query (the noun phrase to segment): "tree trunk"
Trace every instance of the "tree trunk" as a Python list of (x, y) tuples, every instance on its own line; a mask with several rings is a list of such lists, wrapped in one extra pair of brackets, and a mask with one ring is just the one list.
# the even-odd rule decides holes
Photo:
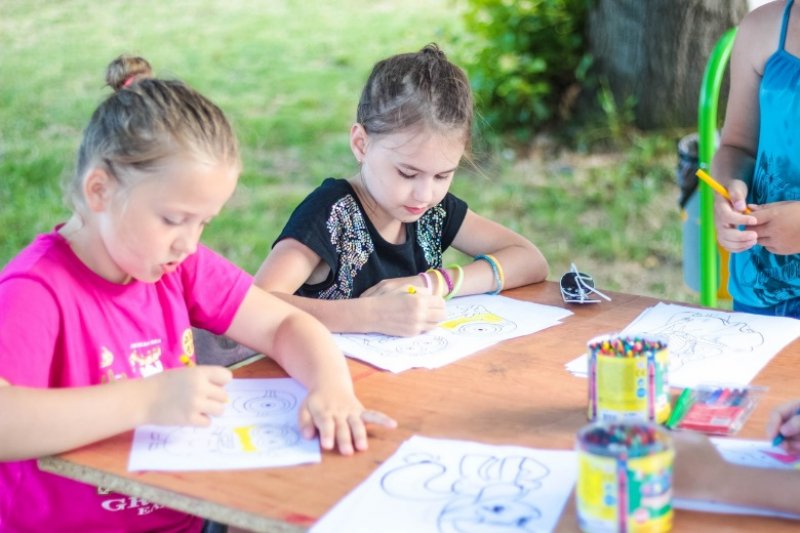
[(589, 42), (598, 73), (606, 79), (617, 101), (622, 102), (630, 95), (636, 100), (635, 117), (637, 126), (646, 129), (663, 127), (696, 125), (699, 91), (707, 60), (715, 44), (724, 31), (738, 24), (748, 10), (747, 0), (596, 0), (589, 17)]

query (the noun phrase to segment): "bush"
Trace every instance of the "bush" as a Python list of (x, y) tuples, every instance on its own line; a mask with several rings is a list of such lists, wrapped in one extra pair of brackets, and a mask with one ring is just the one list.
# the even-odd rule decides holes
[(464, 65), (470, 76), (478, 110), (484, 122), (480, 127), (488, 127), (496, 133), (509, 133), (522, 142), (542, 127), (553, 125), (568, 117), (579, 91), (578, 82), (584, 78), (592, 60), (587, 49), (584, 29), (591, 0), (468, 0), (468, 6), (463, 16), (468, 36)]

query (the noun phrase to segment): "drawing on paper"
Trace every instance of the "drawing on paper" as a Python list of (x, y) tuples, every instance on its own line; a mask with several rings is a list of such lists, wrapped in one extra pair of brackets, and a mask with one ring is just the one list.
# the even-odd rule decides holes
[(342, 335), (350, 339), (377, 354), (383, 356), (403, 355), (410, 356), (425, 356), (443, 351), (447, 348), (448, 343), (447, 339), (440, 335), (428, 334), (411, 337), (397, 337), (379, 334), (361, 335)]
[(294, 395), (287, 391), (275, 390), (259, 390), (247, 391), (243, 390), (231, 394), (231, 404), (234, 410), (239, 414), (257, 416), (266, 416), (274, 414), (288, 413), (292, 411), (297, 404), (297, 399)]
[(700, 310), (678, 312), (671, 316), (663, 326), (648, 329), (649, 333), (668, 337), (670, 358), (670, 370), (675, 370), (689, 363), (732, 353), (739, 354), (753, 352), (765, 344), (764, 334), (754, 330), (746, 321), (738, 320), (734, 316), (711, 313)]
[(517, 324), (488, 310), (482, 305), (453, 305), (447, 309), (448, 319), (438, 325), (456, 335), (468, 337), (491, 337), (511, 331), (517, 328)]
[(393, 497), (410, 500), (434, 502), (440, 502), (441, 506), (437, 519), (438, 531), (445, 533), (484, 531), (538, 531), (537, 521), (543, 515), (530, 496), (542, 486), (542, 482), (550, 473), (548, 467), (532, 457), (519, 456), (499, 457), (490, 455), (468, 454), (461, 458), (457, 472), (450, 472), (446, 463), (436, 456), (428, 453), (412, 453), (403, 459), (404, 464), (384, 474), (380, 481), (383, 492)]
[(300, 440), (299, 430), (287, 424), (268, 424), (264, 423), (233, 427), (220, 426), (208, 428), (178, 428), (165, 432), (150, 432), (147, 447), (151, 452), (160, 450), (180, 456), (200, 454), (238, 454), (242, 453), (265, 454), (273, 454), (296, 445)]

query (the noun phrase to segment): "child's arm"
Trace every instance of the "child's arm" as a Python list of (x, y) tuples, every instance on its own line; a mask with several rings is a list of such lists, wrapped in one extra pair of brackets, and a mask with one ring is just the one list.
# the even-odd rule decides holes
[[(504, 288), (508, 289), (543, 281), (548, 273), (548, 264), (542, 253), (532, 242), (515, 232), (469, 210), (453, 242), (455, 248), (473, 257), (482, 254), (491, 254), (500, 264), (504, 277)], [(496, 288), (495, 275), (487, 261), (476, 261), (463, 267), (464, 275), (463, 282), (458, 294), (465, 295), (490, 292)]]
[(373, 298), (357, 298), (333, 300), (326, 300), (296, 296), (292, 294), (306, 282), (317, 283), (324, 281), (331, 269), (308, 247), (294, 239), (287, 238), (277, 243), (264, 262), (255, 277), (255, 285), (315, 317), (332, 332), (363, 333), (377, 332), (392, 335), (415, 335), (433, 328), (445, 318), (445, 305), (442, 298), (431, 294), (422, 284), (422, 278), (413, 278), (410, 283), (416, 283), (417, 294), (412, 295), (407, 292), (408, 282), (400, 290)]
[(18, 460), (39, 457), (68, 450), (103, 439), (144, 424), (189, 425), (205, 426), (210, 423), (209, 415), (220, 415), (228, 398), (222, 387), (231, 379), (230, 371), (221, 367), (205, 366), (170, 370), (145, 379), (120, 381), (108, 384), (86, 387), (47, 389), (12, 386), (0, 377), (0, 461)]
[(365, 410), (355, 396), (349, 371), (344, 357), (333, 341), (328, 330), (310, 315), (255, 286), (248, 291), (225, 335), (239, 342), (268, 355), (308, 389), (308, 396), (301, 412), (300, 421), (304, 435), (308, 438), (314, 435), (315, 427), (319, 431), (321, 444), (324, 449), (332, 449), (335, 443), (342, 454), (350, 454), (354, 451), (367, 449), (367, 435), (364, 423), (374, 423), (389, 427), (396, 426), (394, 421), (381, 413)]
[(755, 231), (742, 231), (738, 227), (757, 223), (755, 217), (743, 214), (746, 204), (748, 189), (753, 173), (758, 144), (760, 117), (759, 90), (764, 67), (767, 59), (777, 47), (783, 6), (769, 5), (753, 11), (744, 18), (737, 33), (730, 62), (731, 81), (726, 115), (719, 146), (712, 163), (712, 175), (729, 191), (732, 201), (728, 201), (719, 195), (715, 195), (715, 222), (719, 243), (730, 252), (744, 251), (756, 244), (757, 236)]
[(800, 501), (797, 497), (797, 487), (800, 482), (800, 473), (794, 470), (786, 470), (748, 467), (730, 463), (724, 460), (706, 436), (696, 432), (677, 432), (672, 435), (676, 449), (673, 484), (675, 497), (714, 501), (791, 513), (800, 513)]

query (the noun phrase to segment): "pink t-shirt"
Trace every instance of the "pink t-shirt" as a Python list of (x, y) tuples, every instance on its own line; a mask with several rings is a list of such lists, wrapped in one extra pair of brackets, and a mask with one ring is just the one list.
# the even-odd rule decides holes
[[(124, 285), (112, 283), (95, 274), (78, 259), (57, 231), (39, 236), (0, 272), (0, 376), (16, 386), (49, 388), (89, 386), (122, 379), (141, 378), (181, 365), (181, 354), (194, 355), (191, 325), (219, 333), (225, 333), (252, 282), (251, 276), (202, 245), (175, 270), (155, 283), (132, 282)], [(198, 518), (126, 495), (106, 492), (95, 487), (40, 471), (34, 460), (0, 463), (0, 531), (79, 531), (83, 532), (142, 531), (199, 531), (203, 522)]]

